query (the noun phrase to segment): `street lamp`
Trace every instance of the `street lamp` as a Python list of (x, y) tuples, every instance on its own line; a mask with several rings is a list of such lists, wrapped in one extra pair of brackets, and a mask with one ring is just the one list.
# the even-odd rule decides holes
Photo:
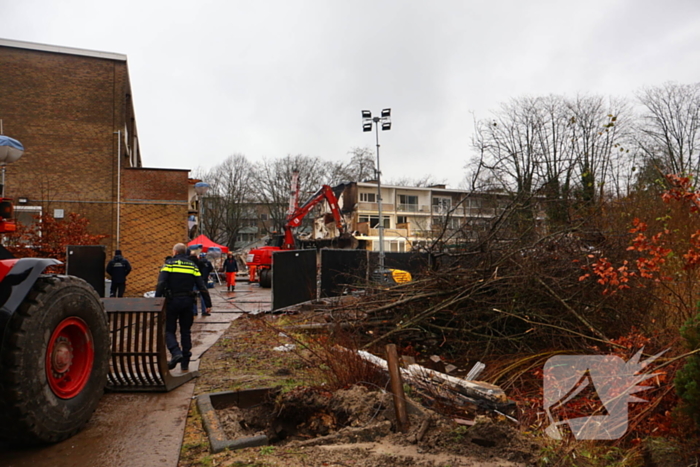
[(198, 213), (198, 230), (200, 235), (203, 234), (202, 229), (202, 215), (203, 211), (202, 200), (203, 196), (209, 191), (210, 185), (204, 182), (197, 182), (194, 186), (195, 191), (197, 195)]
[(363, 132), (368, 132), (372, 131), (372, 125), (374, 122), (376, 131), (377, 163), (376, 169), (378, 192), (378, 212), (379, 220), (378, 225), (380, 249), (379, 250), (379, 271), (380, 275), (384, 276), (385, 265), (384, 242), (384, 231), (382, 207), (381, 184), (381, 177), (379, 153), (380, 144), (378, 135), (380, 124), (383, 132), (391, 129), (391, 109), (388, 108), (381, 111), (381, 117), (372, 117), (371, 111), (365, 110), (362, 111), (363, 125)]

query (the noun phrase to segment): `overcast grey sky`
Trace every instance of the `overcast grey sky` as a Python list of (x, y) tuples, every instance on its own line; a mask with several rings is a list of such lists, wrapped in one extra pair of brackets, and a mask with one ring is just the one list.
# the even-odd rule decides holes
[(430, 175), (456, 189), (463, 177), (465, 163), (472, 154), (470, 144), (474, 119), (486, 118), (509, 98), (551, 94), (597, 94), (627, 98), (642, 87), (670, 81), (693, 83), (700, 77), (700, 0), (514, 0), (510, 1), (318, 0), (199, 0), (122, 0), (116, 3), (91, 0), (0, 0), (0, 38), (127, 54), (144, 166), (152, 167), (209, 168), (234, 153), (243, 153), (252, 161), (296, 153), (329, 160), (347, 159), (352, 147), (375, 147), (375, 135), (361, 131), (361, 111), (392, 107), (393, 129), (380, 134), (381, 167), (384, 179)]

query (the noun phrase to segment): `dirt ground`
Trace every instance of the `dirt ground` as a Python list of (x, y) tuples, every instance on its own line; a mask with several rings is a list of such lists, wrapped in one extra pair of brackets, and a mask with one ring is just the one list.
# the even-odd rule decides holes
[(325, 390), (312, 361), (304, 351), (304, 337), (284, 330), (291, 325), (310, 322), (313, 311), (293, 315), (267, 315), (245, 316), (235, 321), (218, 342), (203, 357), (195, 395), (223, 391), (267, 387), (280, 387), (280, 394), (266, 404), (250, 409), (234, 407), (217, 410), (217, 415), (229, 438), (266, 434), (271, 441), (270, 445), (211, 454), (207, 437), (194, 401), (190, 409), (179, 466), (292, 467), (350, 466), (357, 467), (408, 466), (437, 467), (478, 466), (497, 467), (533, 465), (539, 446), (518, 431), (511, 421), (478, 417), (473, 425), (460, 424), (425, 407), (413, 399), (409, 403), (411, 427), (407, 433), (397, 433), (391, 395), (370, 385), (357, 385), (334, 391)]

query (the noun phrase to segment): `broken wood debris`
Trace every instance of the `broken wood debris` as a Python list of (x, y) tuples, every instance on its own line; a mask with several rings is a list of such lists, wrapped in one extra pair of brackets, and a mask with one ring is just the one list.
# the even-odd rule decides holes
[[(463, 404), (468, 403), (484, 409), (501, 412), (512, 403), (500, 387), (492, 384), (480, 381), (470, 381), (455, 377), (429, 369), (417, 364), (412, 364), (399, 370), (407, 383), (423, 389), (430, 393), (452, 401), (457, 400)], [(368, 352), (360, 350), (356, 352), (364, 359), (388, 371), (388, 365), (385, 360)]]

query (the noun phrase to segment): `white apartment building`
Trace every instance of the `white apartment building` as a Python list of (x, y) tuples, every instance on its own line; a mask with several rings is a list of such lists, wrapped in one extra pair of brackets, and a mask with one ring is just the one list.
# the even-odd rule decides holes
[[(410, 251), (415, 246), (429, 245), (442, 231), (451, 232), (460, 231), (460, 241), (478, 237), (479, 232), (487, 230), (492, 220), (508, 205), (509, 200), (506, 194), (472, 193), (461, 190), (448, 189), (443, 185), (425, 187), (381, 186), (382, 212), (384, 231), (384, 250), (388, 252), (401, 252)], [(354, 221), (357, 238), (365, 241), (368, 250), (379, 251), (379, 233), (376, 227), (379, 223), (378, 192), (377, 182), (357, 182), (357, 201)]]

